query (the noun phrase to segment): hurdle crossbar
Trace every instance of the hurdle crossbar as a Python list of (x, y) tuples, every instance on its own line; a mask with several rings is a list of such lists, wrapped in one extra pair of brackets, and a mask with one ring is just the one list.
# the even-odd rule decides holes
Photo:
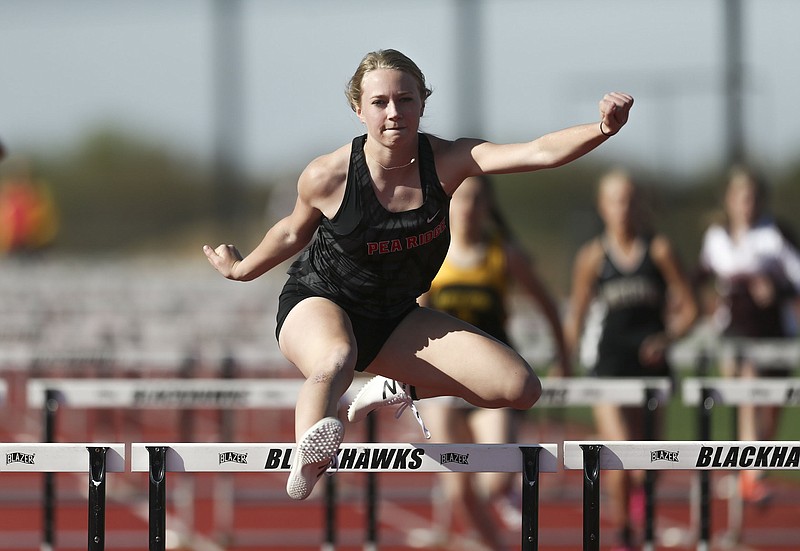
[[(125, 444), (75, 443), (64, 444), (46, 443), (0, 443), (0, 452), (6, 459), (0, 463), (0, 472), (35, 472), (52, 473), (63, 472), (88, 472), (88, 525), (87, 534), (89, 551), (102, 551), (105, 545), (105, 518), (106, 472), (125, 472)], [(51, 523), (44, 542), (50, 549), (54, 548), (54, 536)]]
[(588, 406), (606, 403), (611, 403), (622, 406), (644, 405), (653, 397), (661, 403), (665, 402), (671, 395), (672, 385), (669, 378), (661, 377), (627, 378), (614, 378), (583, 377), (579, 378), (543, 378), (542, 383), (542, 393), (535, 407), (582, 406)]
[(767, 405), (800, 406), (800, 378), (733, 378), (711, 377), (692, 377), (684, 380), (682, 386), (682, 400), (687, 405), (703, 405), (704, 399), (703, 390), (708, 389), (711, 398), (717, 403), (727, 405)]
[(750, 360), (761, 366), (793, 368), (800, 366), (800, 343), (796, 339), (776, 338), (735, 338), (731, 339), (725, 338), (718, 344), (718, 358), (732, 358), (740, 360)]
[(791, 338), (758, 338), (727, 337), (719, 339), (715, 338), (706, 342), (694, 343), (686, 343), (671, 348), (669, 355), (672, 363), (676, 365), (690, 365), (698, 361), (702, 358), (709, 361), (714, 360), (743, 360), (753, 362), (757, 368), (773, 368), (777, 367), (790, 368), (800, 367), (800, 342)]
[[(587, 551), (598, 551), (600, 544), (599, 523), (600, 491), (600, 471), (605, 470), (727, 470), (760, 469), (769, 470), (800, 470), (800, 441), (759, 442), (755, 441), (606, 441), (565, 441), (563, 449), (563, 464), (565, 469), (582, 469), (584, 478), (584, 535), (583, 548)], [(700, 534), (698, 548), (709, 549), (709, 534)]]
[(297, 379), (222, 379), (218, 378), (140, 379), (59, 379), (45, 378), (29, 380), (27, 386), (27, 399), (29, 407), (42, 407), (45, 403), (47, 392), (51, 392), (60, 404), (72, 407), (95, 408), (184, 409), (214, 409), (283, 408), (294, 408), (303, 380)]
[[(360, 444), (342, 444), (338, 454), (338, 472), (523, 472), (523, 516), (522, 549), (526, 551), (538, 550), (538, 492), (540, 472), (556, 472), (558, 468), (558, 446), (554, 444), (518, 446), (506, 444), (451, 444), (403, 443), (381, 444), (364, 443)], [(295, 446), (285, 443), (244, 444), (240, 443), (132, 443), (131, 448), (131, 471), (150, 473), (150, 551), (165, 550), (166, 520), (166, 473), (171, 472), (287, 472), (291, 469), (291, 455)]]

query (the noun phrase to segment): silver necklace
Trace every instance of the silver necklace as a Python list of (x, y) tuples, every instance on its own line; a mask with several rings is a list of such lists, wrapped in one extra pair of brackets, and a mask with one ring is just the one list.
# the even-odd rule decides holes
[(384, 165), (378, 161), (370, 155), (365, 150), (364, 152), (366, 156), (372, 160), (382, 168), (387, 171), (396, 170), (408, 167), (416, 161), (416, 157), (412, 157), (410, 161), (406, 164), (393, 167), (388, 167)]

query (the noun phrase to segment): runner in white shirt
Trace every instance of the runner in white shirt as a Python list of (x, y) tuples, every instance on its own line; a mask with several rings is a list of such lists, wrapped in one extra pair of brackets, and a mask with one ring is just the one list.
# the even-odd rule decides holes
[[(785, 236), (774, 220), (764, 213), (764, 183), (753, 172), (743, 167), (735, 167), (730, 174), (724, 200), (725, 222), (711, 225), (704, 236), (700, 258), (701, 275), (715, 278), (718, 301), (714, 315), (715, 326), (724, 338), (781, 338), (793, 336), (795, 323), (792, 318), (791, 306), (797, 307), (800, 290), (800, 253)], [(738, 435), (741, 440), (772, 440), (775, 435), (779, 413), (778, 408), (756, 408), (752, 406), (741, 406), (739, 413)], [(737, 367), (735, 360), (725, 361), (721, 367), (724, 374), (751, 377), (760, 375), (787, 376), (788, 370), (766, 365), (758, 365), (754, 360), (744, 358)], [(740, 490), (746, 500), (760, 502), (769, 497), (757, 478), (758, 471), (743, 471)]]

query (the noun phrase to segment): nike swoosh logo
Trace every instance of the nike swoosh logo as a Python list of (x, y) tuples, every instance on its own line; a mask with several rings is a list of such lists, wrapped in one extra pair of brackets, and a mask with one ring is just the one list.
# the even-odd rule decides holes
[(441, 209), (440, 209), (436, 211), (436, 212), (433, 216), (427, 219), (427, 223), (431, 223), (438, 215), (440, 213)]

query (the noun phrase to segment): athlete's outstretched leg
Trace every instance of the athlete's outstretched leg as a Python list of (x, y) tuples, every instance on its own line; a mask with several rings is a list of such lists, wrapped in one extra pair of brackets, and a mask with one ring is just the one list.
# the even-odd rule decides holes
[(295, 414), (296, 451), (292, 460), (292, 468), (287, 484), (287, 492), (293, 499), (305, 499), (311, 492), (316, 482), (334, 458), (344, 435), (344, 428), (338, 417), (339, 400), (352, 382), (356, 355), (354, 340), (348, 318), (340, 308), (325, 299), (314, 297), (304, 300), (295, 306), (285, 320), (279, 338), (281, 350), (289, 361), (296, 365), (306, 378), (299, 393)]

